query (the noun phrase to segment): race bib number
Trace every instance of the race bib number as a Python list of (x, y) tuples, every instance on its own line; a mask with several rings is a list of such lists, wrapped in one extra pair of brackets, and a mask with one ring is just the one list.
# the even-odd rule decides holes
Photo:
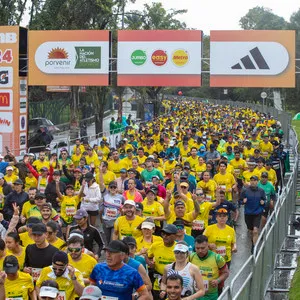
[(66, 215), (69, 216), (74, 216), (76, 213), (76, 208), (73, 206), (67, 206), (66, 209)]
[(104, 300), (117, 300), (120, 298), (116, 297), (106, 296), (102, 296), (101, 299)]
[(59, 291), (57, 299), (60, 300), (67, 300), (66, 296), (66, 292), (64, 291)]
[(234, 169), (234, 173), (236, 174), (240, 174), (240, 169)]
[(4, 298), (7, 300), (23, 300), (23, 297), (17, 297), (15, 298)]
[(203, 220), (194, 220), (193, 222), (192, 229), (195, 230), (204, 230), (204, 227), (205, 225)]
[(106, 208), (105, 212), (105, 216), (109, 218), (116, 218), (118, 215), (118, 210), (115, 208)]
[(32, 275), (31, 273), (34, 282), (36, 282), (40, 275), (42, 268), (32, 268)]
[(209, 281), (207, 280), (203, 280), (204, 288), (205, 288), (205, 292), (207, 292), (209, 288)]
[(217, 254), (218, 254), (222, 256), (225, 256), (226, 254), (226, 247), (224, 246), (219, 246), (219, 248), (218, 246), (216, 250)]

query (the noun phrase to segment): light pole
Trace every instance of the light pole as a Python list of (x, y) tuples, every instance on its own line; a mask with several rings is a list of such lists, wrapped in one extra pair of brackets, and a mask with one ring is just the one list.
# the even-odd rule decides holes
[(267, 98), (267, 93), (266, 92), (262, 92), (260, 95), (263, 101), (262, 104), (262, 111), (264, 114), (265, 106), (265, 98)]

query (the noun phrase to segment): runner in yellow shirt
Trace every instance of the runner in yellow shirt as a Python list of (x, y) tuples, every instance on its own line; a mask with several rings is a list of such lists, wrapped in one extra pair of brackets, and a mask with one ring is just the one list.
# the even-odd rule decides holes
[(59, 299), (64, 300), (75, 300), (79, 296), (81, 296), (84, 288), (84, 283), (82, 273), (69, 264), (68, 255), (62, 251), (58, 251), (53, 255), (52, 262), (52, 266), (50, 266), (43, 268), (38, 279), (36, 283), (36, 289), (38, 294), (43, 281), (48, 280), (55, 280), (59, 286)]
[(210, 249), (222, 256), (225, 260), (227, 264), (228, 268), (230, 268), (231, 258), (231, 254), (237, 252), (236, 242), (235, 229), (225, 224), (227, 223), (228, 217), (228, 211), (223, 208), (218, 209), (216, 216), (217, 222), (218, 223), (208, 226), (202, 234), (208, 237), (208, 240)]
[(78, 205), (83, 194), (83, 192), (85, 184), (85, 180), (83, 179), (82, 183), (81, 188), (78, 195), (74, 195), (74, 187), (71, 185), (67, 185), (66, 190), (66, 195), (62, 195), (60, 191), (59, 180), (60, 179), (57, 179), (56, 184), (56, 192), (60, 202), (61, 210), (60, 215), (63, 222), (62, 227), (62, 232), (65, 234), (67, 231), (67, 227), (76, 224), (75, 220), (73, 218), (76, 213)]
[(6, 299), (17, 299), (23, 300), (36, 299), (36, 293), (34, 287), (33, 281), (31, 275), (23, 272), (19, 271), (19, 264), (17, 258), (12, 255), (8, 255), (4, 260), (3, 264), (3, 268), (7, 276), (4, 286), (5, 288)]
[(25, 248), (20, 245), (21, 242), (19, 234), (15, 232), (9, 232), (5, 238), (6, 248), (7, 248), (6, 255), (12, 255), (16, 257), (18, 261), (20, 271), (21, 270), (23, 270), (25, 259)]
[(162, 276), (164, 272), (164, 269), (167, 264), (170, 264), (175, 261), (174, 248), (176, 244), (176, 237), (177, 229), (175, 225), (171, 224), (167, 224), (162, 230), (161, 234), (163, 241), (161, 242), (153, 243), (148, 251), (146, 259), (147, 263), (150, 268), (154, 270), (154, 274), (155, 280), (153, 287), (153, 291), (154, 299), (159, 299), (160, 289), (159, 283)]
[(138, 227), (144, 220), (144, 218), (139, 216), (135, 215), (136, 210), (135, 203), (133, 200), (127, 200), (124, 202), (123, 211), (124, 215), (117, 218), (114, 224), (114, 227), (113, 240), (117, 240), (117, 239), (121, 240), (126, 236), (132, 236), (136, 238), (140, 236), (141, 236), (141, 232), (138, 228)]
[(67, 243), (67, 247), (69, 262), (69, 264), (82, 273), (83, 278), (85, 285), (89, 285), (90, 283), (89, 278), (91, 273), (97, 262), (94, 258), (87, 254), (83, 253), (84, 249), (84, 243), (83, 239), (77, 236), (72, 236), (74, 237), (69, 238)]
[(216, 174), (213, 179), (214, 179), (217, 184), (221, 189), (222, 190), (226, 192), (226, 200), (231, 201), (232, 201), (232, 192), (236, 187), (236, 182), (234, 176), (231, 174), (226, 172), (227, 164), (224, 162), (220, 162), (219, 165), (219, 173)]

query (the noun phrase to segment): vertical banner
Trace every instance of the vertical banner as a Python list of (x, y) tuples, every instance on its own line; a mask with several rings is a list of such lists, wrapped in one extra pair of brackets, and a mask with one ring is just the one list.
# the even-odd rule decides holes
[(109, 85), (109, 65), (110, 43), (110, 32), (98, 30), (79, 30), (65, 31), (29, 31), (29, 85), (70, 86), (101, 86)]
[(118, 86), (201, 86), (201, 68), (202, 46), (202, 31), (192, 30), (126, 30), (122, 31), (118, 31), (118, 50), (117, 67), (118, 77), (117, 82)]
[(284, 31), (276, 30), (243, 30), (239, 31), (211, 31), (210, 38), (210, 87), (270, 87), (291, 88), (295, 87), (295, 31), (283, 30)]
[[(21, 85), (21, 81), (27, 82), (26, 78), (19, 78), (19, 59), (20, 55), (19, 51), (20, 47), (20, 27), (14, 26), (1, 26), (0, 29), (0, 153), (5, 156), (6, 152), (5, 147), (7, 147), (16, 155), (20, 155), (20, 149), (26, 149), (27, 145), (27, 84), (20, 89)], [(21, 106), (21, 101), (23, 101), (26, 97), (26, 107), (24, 110), (24, 105)], [(20, 142), (21, 136), (25, 136), (25, 141), (22, 137), (22, 148)], [(24, 34), (28, 34), (26, 30), (22, 29)], [(21, 123), (21, 117), (22, 119), (22, 124), (26, 124), (22, 127)]]

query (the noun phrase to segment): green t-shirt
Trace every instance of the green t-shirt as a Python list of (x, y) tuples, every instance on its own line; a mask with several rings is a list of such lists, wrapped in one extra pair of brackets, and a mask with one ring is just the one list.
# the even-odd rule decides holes
[(270, 202), (270, 199), (271, 195), (276, 195), (275, 189), (272, 183), (268, 181), (266, 184), (262, 184), (260, 180), (257, 186), (261, 188), (265, 191), (267, 202)]
[(159, 176), (160, 180), (163, 180), (164, 179), (162, 174), (158, 169), (154, 168), (153, 169), (152, 171), (147, 171), (149, 170), (145, 169), (141, 172), (141, 176), (143, 180), (147, 183), (149, 183), (151, 182), (152, 185), (152, 177), (155, 176)]

